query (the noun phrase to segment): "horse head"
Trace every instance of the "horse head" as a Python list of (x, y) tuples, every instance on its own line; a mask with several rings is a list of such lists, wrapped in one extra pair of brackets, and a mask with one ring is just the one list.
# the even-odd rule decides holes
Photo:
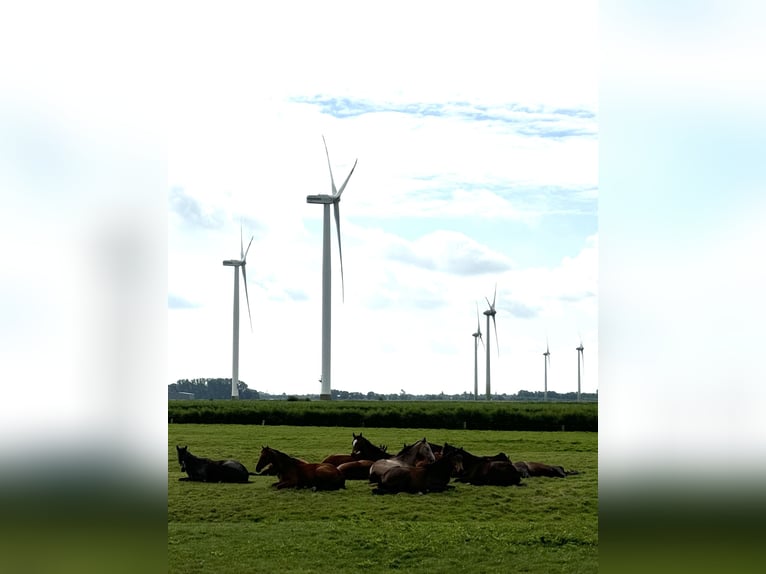
[(273, 451), (267, 446), (262, 446), (261, 453), (255, 469), (256, 472), (260, 472), (263, 468), (272, 462), (273, 456)]
[(186, 466), (185, 461), (188, 454), (188, 445), (181, 447), (178, 445), (176, 445), (178, 461), (180, 465), (182, 473), (186, 471)]

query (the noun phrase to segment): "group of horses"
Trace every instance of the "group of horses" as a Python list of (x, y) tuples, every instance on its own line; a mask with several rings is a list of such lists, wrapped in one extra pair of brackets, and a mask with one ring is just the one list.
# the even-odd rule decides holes
[(528, 461), (513, 462), (502, 452), (492, 456), (477, 456), (461, 448), (446, 443), (442, 446), (430, 443), (424, 438), (404, 447), (395, 455), (388, 454), (386, 445), (376, 446), (360, 434), (353, 433), (351, 454), (332, 454), (318, 463), (311, 463), (263, 445), (254, 474), (237, 460), (214, 460), (196, 457), (188, 451), (188, 447), (176, 446), (181, 471), (188, 474), (179, 480), (210, 482), (249, 482), (249, 476), (276, 475), (278, 480), (272, 485), (278, 489), (289, 488), (310, 488), (314, 490), (337, 490), (345, 487), (345, 480), (368, 480), (373, 487), (372, 494), (381, 494), (403, 492), (416, 493), (439, 492), (448, 489), (452, 480), (473, 485), (522, 486), (521, 479), (538, 476), (563, 478), (578, 471), (566, 470), (560, 466)]

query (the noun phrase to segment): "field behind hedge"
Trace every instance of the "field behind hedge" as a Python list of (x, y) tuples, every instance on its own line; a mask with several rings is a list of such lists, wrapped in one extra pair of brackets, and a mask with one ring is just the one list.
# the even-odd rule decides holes
[(173, 400), (168, 403), (168, 416), (171, 423), (319, 426), (339, 426), (359, 428), (422, 428), (519, 431), (575, 431), (598, 432), (598, 403), (536, 403), (497, 401), (283, 401), (257, 400), (238, 401), (226, 400)]

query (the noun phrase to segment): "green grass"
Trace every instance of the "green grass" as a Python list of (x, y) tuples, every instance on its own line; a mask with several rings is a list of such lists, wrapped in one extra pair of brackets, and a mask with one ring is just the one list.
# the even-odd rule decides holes
[[(598, 568), (598, 518), (597, 433), (553, 433), (417, 429), (219, 425), (171, 425), (168, 434), (168, 553), (169, 572), (315, 572), (323, 568), (336, 572), (385, 572), (392, 570), (431, 572), (465, 571), (478, 572), (595, 572)], [(175, 444), (188, 445), (191, 453), (212, 458), (237, 458), (253, 472), (262, 444), (311, 461), (318, 461), (332, 453), (350, 453), (352, 433), (361, 431), (375, 444), (388, 443), (390, 453), (424, 436), (431, 442), (457, 444), (476, 454), (506, 453), (514, 460), (537, 460), (579, 470), (582, 474), (560, 479), (539, 478), (525, 479), (525, 487), (477, 487), (459, 483), (449, 492), (414, 495), (373, 496), (365, 481), (348, 481), (346, 490), (327, 492), (281, 490), (270, 488), (276, 477), (252, 477), (249, 484), (206, 484), (177, 481), (182, 476), (175, 456)]]

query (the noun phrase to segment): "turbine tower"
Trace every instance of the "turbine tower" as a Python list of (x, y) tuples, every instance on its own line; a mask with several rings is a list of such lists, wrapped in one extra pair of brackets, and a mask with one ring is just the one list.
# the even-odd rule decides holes
[(239, 399), (238, 384), (239, 326), (239, 270), (241, 266), (246, 296), (250, 326), (252, 332), (252, 321), (250, 313), (249, 298), (247, 289), (246, 270), (246, 257), (254, 237), (251, 237), (247, 250), (243, 250), (242, 229), (240, 229), (241, 249), (240, 259), (224, 260), (222, 265), (234, 267), (234, 286), (233, 309), (233, 351), (232, 374), (232, 384), (231, 399)]
[(488, 401), (491, 397), (490, 372), (490, 335), (489, 322), (491, 316), (494, 327), (496, 336), (496, 344), (498, 347), (498, 357), (499, 355), (499, 348), (496, 327), (495, 316), (496, 312), (495, 308), (496, 296), (496, 284), (492, 302), (491, 304), (486, 296), (485, 298), (489, 306), (489, 309), (482, 312), (487, 316), (487, 333), (486, 356), (486, 397)]
[(477, 328), (476, 332), (472, 335), (475, 340), (475, 350), (474, 381), (474, 399), (477, 400), (478, 398), (478, 341), (481, 340), (483, 345), (484, 345), (480, 328), (480, 319), (478, 309), (478, 304), (476, 305), (477, 311)]
[(578, 352), (578, 382), (577, 401), (580, 402), (581, 386), (581, 381), (580, 360), (582, 355), (582, 360), (583, 372), (584, 370), (584, 348), (581, 340), (579, 345), (576, 349)]
[(331, 196), (324, 194), (307, 196), (307, 203), (320, 204), (324, 205), (323, 222), (323, 254), (322, 277), (322, 367), (320, 400), (331, 400), (331, 292), (330, 225), (330, 205), (333, 206), (337, 232), (340, 260), (343, 300), (344, 293), (342, 255), (340, 231), (339, 208), (340, 198), (356, 166), (357, 160), (339, 190), (336, 189), (330, 163), (329, 153), (323, 136), (326, 154), (331, 178), (332, 190)]
[(546, 341), (546, 352), (542, 354), (544, 355), (545, 373), (544, 399), (544, 401), (547, 401), (547, 372), (550, 359), (550, 354), (549, 350), (548, 341)]

